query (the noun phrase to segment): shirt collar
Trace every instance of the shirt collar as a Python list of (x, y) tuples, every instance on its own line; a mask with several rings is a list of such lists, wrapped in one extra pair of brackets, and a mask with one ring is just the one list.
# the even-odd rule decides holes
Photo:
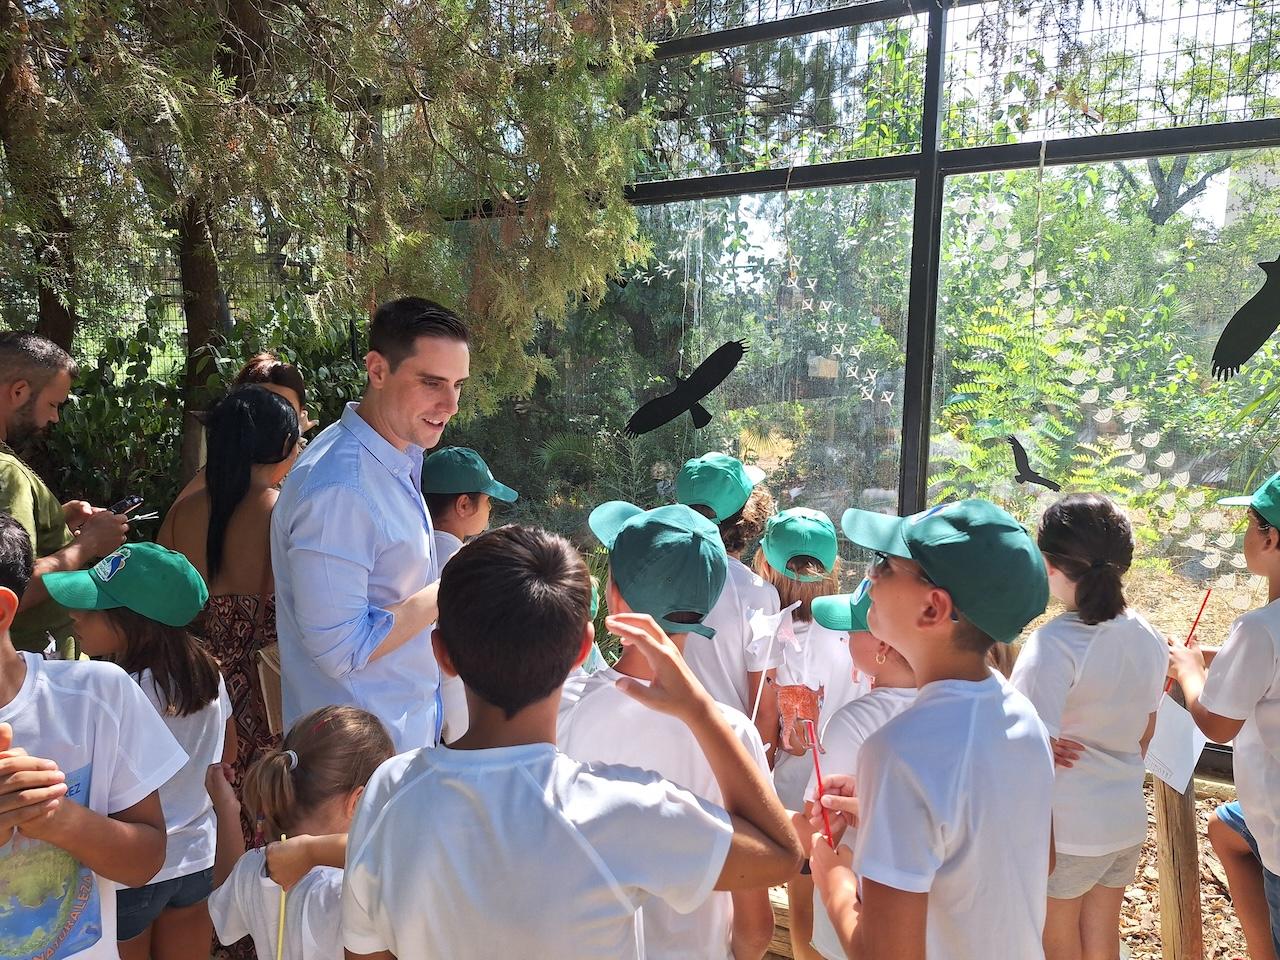
[(420, 469), (424, 452), (423, 448), (411, 443), (403, 453), (394, 446), (357, 413), (358, 403), (352, 402), (346, 405), (341, 415), (340, 421), (343, 427), (349, 432), (391, 473), (396, 476), (413, 478), (414, 469)]

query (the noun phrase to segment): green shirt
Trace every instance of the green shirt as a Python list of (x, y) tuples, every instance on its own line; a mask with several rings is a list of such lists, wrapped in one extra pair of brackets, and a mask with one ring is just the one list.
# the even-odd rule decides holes
[[(41, 558), (59, 552), (72, 542), (73, 537), (66, 524), (61, 504), (41, 479), (7, 444), (0, 442), (0, 510), (13, 516), (26, 530), (31, 539), (35, 558)], [(49, 598), (32, 608), (21, 611), (14, 620), (10, 633), (17, 649), (38, 652), (47, 646), (48, 634), (52, 634), (61, 653), (65, 656), (74, 648), (72, 622), (66, 609)]]

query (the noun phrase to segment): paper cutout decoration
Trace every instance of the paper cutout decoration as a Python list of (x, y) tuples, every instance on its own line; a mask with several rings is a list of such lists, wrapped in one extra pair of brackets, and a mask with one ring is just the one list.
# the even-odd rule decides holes
[(1027, 454), (1024, 448), (1015, 436), (1011, 435), (1005, 438), (1012, 448), (1017, 472), (1013, 479), (1020, 484), (1031, 483), (1040, 485), (1055, 492), (1061, 490), (1061, 485), (1036, 473), (1030, 466)]
[(1267, 274), (1263, 287), (1240, 308), (1227, 324), (1219, 338), (1212, 359), (1212, 375), (1216, 379), (1225, 381), (1238, 373), (1242, 365), (1262, 347), (1280, 324), (1280, 257), (1273, 261), (1257, 265)]
[(677, 377), (675, 389), (644, 404), (631, 417), (625, 427), (626, 435), (633, 437), (649, 432), (675, 419), (688, 411), (696, 428), (703, 428), (711, 422), (711, 414), (699, 403), (724, 381), (741, 360), (747, 351), (746, 341), (733, 341), (719, 347), (685, 378)]
[(780, 731), (782, 744), (808, 743), (804, 731), (804, 721), (818, 722), (820, 707), (825, 695), (825, 687), (821, 686), (815, 690), (803, 684), (792, 684), (778, 687), (777, 693), (781, 718)]

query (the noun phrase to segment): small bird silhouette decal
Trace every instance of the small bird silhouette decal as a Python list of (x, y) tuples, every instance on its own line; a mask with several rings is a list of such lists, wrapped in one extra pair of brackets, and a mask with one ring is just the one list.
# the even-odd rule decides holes
[(719, 347), (685, 378), (676, 377), (675, 389), (644, 404), (631, 417), (625, 427), (627, 435), (634, 437), (651, 431), (673, 420), (685, 412), (689, 413), (696, 428), (703, 428), (711, 422), (712, 416), (699, 402), (722, 383), (737, 365), (748, 350), (746, 341), (732, 341)]
[(1225, 381), (1239, 372), (1241, 366), (1257, 352), (1280, 325), (1280, 258), (1274, 261), (1257, 264), (1266, 273), (1266, 280), (1262, 288), (1240, 308), (1228, 323), (1220, 336), (1212, 358), (1212, 375), (1216, 379)]
[(1030, 483), (1041, 485), (1053, 491), (1061, 491), (1061, 485), (1036, 473), (1030, 466), (1027, 454), (1024, 448), (1015, 436), (1010, 435), (1006, 439), (1012, 448), (1017, 472), (1014, 477), (1015, 481), (1021, 484)]

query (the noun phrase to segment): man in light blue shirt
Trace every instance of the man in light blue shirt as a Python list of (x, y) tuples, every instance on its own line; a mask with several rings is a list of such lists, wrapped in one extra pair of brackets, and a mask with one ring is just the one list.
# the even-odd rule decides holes
[(348, 404), (339, 421), (327, 428), (305, 449), (286, 480), (272, 515), (271, 541), (283, 688), (283, 717), (286, 727), (313, 709), (332, 704), (350, 704), (370, 711), (386, 725), (398, 752), (436, 744), (439, 732), (438, 688), (441, 681), (428, 634), (435, 620), (438, 572), (431, 550), (433, 528), (420, 491), (424, 450), (437, 444), (448, 421), (457, 412), (460, 390), (469, 373), (468, 331), (462, 321), (449, 310), (422, 298), (403, 298), (380, 305), (372, 320), (366, 366), (369, 383), (359, 404)]

